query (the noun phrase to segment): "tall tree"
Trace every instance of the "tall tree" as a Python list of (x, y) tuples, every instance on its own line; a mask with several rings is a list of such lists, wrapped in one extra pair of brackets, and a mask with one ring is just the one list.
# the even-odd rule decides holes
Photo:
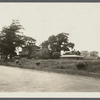
[[(67, 51), (71, 50), (69, 49), (74, 47), (74, 43), (69, 42), (68, 37), (69, 34), (67, 33), (58, 33), (60, 34), (55, 35), (57, 36), (53, 35), (49, 37), (47, 42), (49, 43), (45, 45), (49, 45), (50, 48), (52, 52), (60, 52), (62, 50)], [(43, 43), (41, 46), (43, 47)], [(44, 47), (49, 47), (47, 46), (46, 46)]]
[(81, 55), (84, 57), (89, 57), (89, 52), (85, 50), (83, 51), (81, 51)]
[(20, 37), (20, 32), (21, 34), (20, 30), (23, 29), (22, 24), (21, 26), (18, 20), (12, 20), (12, 22), (10, 26), (6, 26), (2, 28), (2, 30), (0, 34), (0, 50), (1, 54), (5, 56), (7, 58), (9, 54), (10, 58), (12, 58), (12, 56), (16, 55), (16, 47), (17, 47), (21, 46), (24, 42)]
[(90, 54), (90, 57), (98, 57), (99, 52), (95, 51), (92, 51), (88, 54)]
[(49, 43), (47, 39), (46, 41), (42, 42), (41, 46), (43, 47), (41, 48), (48, 48)]

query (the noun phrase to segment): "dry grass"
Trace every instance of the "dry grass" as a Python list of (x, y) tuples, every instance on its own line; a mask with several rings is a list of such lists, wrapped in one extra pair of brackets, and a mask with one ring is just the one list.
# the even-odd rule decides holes
[[(70, 71), (74, 72), (79, 71), (76, 66), (77, 63), (81, 61), (77, 60), (72, 60), (60, 59), (56, 59), (42, 60), (28, 59), (22, 59), (20, 60), (24, 68), (40, 69), (44, 69), (42, 70), (46, 69), (53, 70)], [(100, 60), (81, 60), (87, 64), (87, 69), (84, 71), (87, 72), (100, 73)], [(40, 65), (38, 66), (35, 64), (38, 62), (40, 62)]]
[[(80, 60), (75, 60), (59, 59), (53, 59), (43, 60), (39, 59), (41, 60), (32, 59), (28, 59), (22, 58), (24, 59), (20, 59), (21, 65), (19, 65), (13, 62), (9, 62), (5, 64), (7, 65), (21, 67), (31, 69), (40, 70), (52, 72), (65, 73), (72, 74), (76, 74), (90, 76), (99, 76), (100, 78), (100, 60), (81, 60), (87, 64), (87, 69), (85, 70), (78, 70), (76, 66), (76, 65), (79, 61)], [(40, 65), (35, 64), (37, 63), (40, 63)], [(1, 60), (0, 63), (2, 62)]]

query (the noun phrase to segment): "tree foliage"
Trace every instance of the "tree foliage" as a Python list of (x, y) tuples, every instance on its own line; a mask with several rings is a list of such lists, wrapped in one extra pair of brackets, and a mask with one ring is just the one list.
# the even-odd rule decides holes
[(41, 46), (43, 47), (41, 48), (48, 48), (49, 43), (47, 39), (46, 41), (42, 42)]
[(68, 37), (69, 34), (67, 33), (58, 33), (60, 34), (49, 36), (51, 37), (47, 38), (49, 39), (43, 42), (42, 43), (41, 45), (43, 50), (44, 48), (48, 49), (50, 53), (49, 54), (50, 58), (59, 58), (60, 56), (60, 51), (62, 50), (67, 51), (71, 51), (69, 50), (74, 48), (74, 43), (69, 42)]
[(48, 49), (47, 48), (43, 48), (43, 49), (35, 53), (35, 57), (41, 59), (49, 59), (50, 57), (50, 53)]
[(16, 55), (16, 47), (17, 47), (21, 46), (24, 42), (23, 41), (20, 37), (20, 32), (21, 34), (20, 30), (23, 29), (22, 24), (21, 26), (18, 20), (13, 20), (10, 26), (6, 26), (2, 28), (2, 30), (0, 34), (0, 51), (2, 55), (6, 56), (6, 59), (9, 54), (11, 58), (12, 56)]
[(71, 50), (69, 49), (74, 47), (74, 43), (69, 42), (68, 37), (69, 34), (67, 33), (60, 33), (55, 36), (55, 35), (50, 36), (47, 41), (44, 42), (40, 45), (43, 47), (44, 47), (48, 48), (49, 45), (49, 48), (52, 52), (60, 52), (62, 50), (67, 51)]
[(89, 52), (85, 50), (83, 51), (81, 51), (81, 55), (84, 57), (89, 57)]
[(90, 57), (98, 57), (99, 52), (95, 51), (92, 51), (88, 54), (90, 54)]
[(98, 54), (99, 56), (99, 52), (95, 51), (87, 52), (89, 51), (83, 50), (85, 51), (81, 51), (81, 55), (85, 57), (85, 58), (90, 57), (99, 57)]
[(52, 57), (54, 59), (59, 59), (60, 57), (60, 53), (58, 52), (53, 52)]
[(22, 37), (21, 35), (21, 38), (24, 42), (24, 46), (28, 46), (35, 45), (36, 40), (31, 37), (23, 35)]

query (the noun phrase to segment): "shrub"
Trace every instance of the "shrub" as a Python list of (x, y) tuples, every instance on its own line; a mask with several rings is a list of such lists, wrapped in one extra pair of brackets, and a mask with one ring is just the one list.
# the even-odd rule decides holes
[(87, 64), (83, 61), (78, 61), (80, 62), (76, 63), (76, 66), (78, 70), (86, 70), (87, 68)]
[(52, 57), (54, 59), (59, 59), (60, 57), (60, 53), (58, 52), (53, 52)]
[(45, 48), (41, 50), (35, 54), (35, 58), (45, 59), (49, 59), (50, 58), (50, 54), (48, 49)]
[(39, 66), (40, 64), (40, 62), (36, 62), (36, 65)]
[(19, 60), (15, 60), (15, 63), (18, 64), (21, 62)]

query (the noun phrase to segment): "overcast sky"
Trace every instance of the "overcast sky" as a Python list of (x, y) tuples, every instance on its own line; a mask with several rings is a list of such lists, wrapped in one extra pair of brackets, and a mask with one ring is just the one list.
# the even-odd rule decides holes
[(78, 50), (82, 51), (83, 50), (94, 51), (99, 51), (100, 54), (100, 45), (99, 47), (100, 39), (100, 3), (0, 3), (0, 31), (1, 31), (3, 26), (10, 25), (10, 24), (12, 21), (12, 19), (18, 19), (25, 29), (24, 31), (23, 31), (25, 35), (30, 36), (37, 40), (37, 45), (38, 45), (49, 37), (49, 36), (58, 34), (59, 33), (64, 32), (69, 33), (69, 41), (75, 43), (75, 49)]

